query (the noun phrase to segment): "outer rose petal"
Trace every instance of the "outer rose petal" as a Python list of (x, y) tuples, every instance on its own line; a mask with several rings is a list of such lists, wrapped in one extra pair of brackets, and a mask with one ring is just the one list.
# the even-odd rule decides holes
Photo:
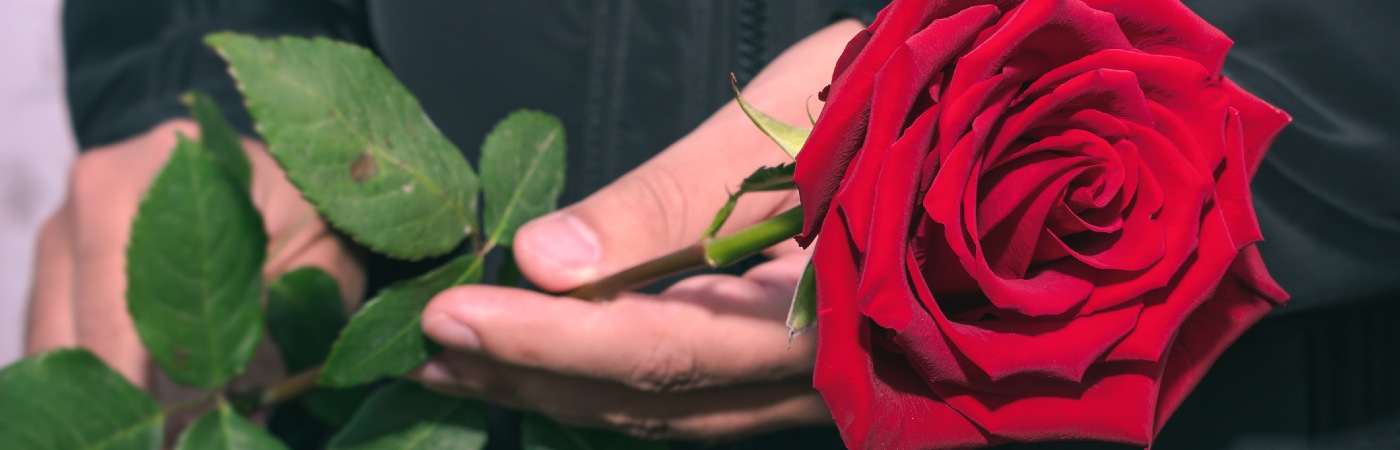
[(861, 145), (869, 119), (875, 77), (878, 71), (907, 38), (924, 26), (926, 17), (933, 8), (925, 0), (897, 0), (881, 13), (880, 25), (863, 46), (852, 46), (847, 49), (859, 52), (855, 57), (842, 56), (840, 60), (851, 60), (849, 64), (831, 84), (826, 104), (799, 156), (794, 181), (800, 186), (799, 195), (804, 206), (804, 231), (796, 240), (803, 246), (809, 245), (819, 230), (853, 154)]
[(1225, 129), (1227, 155), (1217, 170), (1219, 176), (1217, 181), (1215, 199), (1227, 221), (1231, 240), (1238, 250), (1263, 239), (1249, 188), (1249, 175), (1247, 171), (1243, 140), (1243, 127), (1238, 112), (1232, 108), (1227, 118)]
[(1245, 167), (1248, 178), (1252, 179), (1263, 158), (1266, 151), (1278, 134), (1292, 121), (1292, 117), (1280, 109), (1263, 101), (1246, 91), (1229, 79), (1225, 79), (1221, 82), (1229, 95), (1231, 106), (1238, 111), (1243, 128)]
[(914, 212), (915, 196), (920, 174), (913, 170), (928, 152), (932, 140), (933, 124), (938, 112), (935, 107), (919, 117), (904, 136), (886, 152), (887, 156), (881, 168), (878, 179), (868, 180), (873, 192), (862, 192), (852, 196), (838, 195), (838, 203), (842, 205), (843, 212), (866, 209), (868, 215), (846, 214), (847, 222), (865, 221), (869, 223), (869, 235), (853, 234), (870, 240), (867, 244), (868, 251), (862, 260), (860, 280), (856, 298), (861, 312), (883, 327), (897, 330), (906, 327), (917, 304), (909, 294), (910, 290), (908, 280), (890, 275), (904, 271), (911, 236), (910, 223)]
[(997, 443), (929, 391), (917, 373), (901, 358), (875, 346), (872, 322), (857, 311), (855, 302), (857, 273), (856, 256), (839, 210), (826, 216), (822, 244), (817, 247), (813, 260), (817, 270), (819, 320), (817, 361), (814, 370), (814, 387), (820, 391), (829, 408), (847, 446), (853, 448), (917, 449), (922, 448), (969, 448)]
[[(848, 216), (861, 218), (850, 222), (853, 236), (860, 236), (856, 243), (862, 251), (867, 247), (870, 234), (867, 228), (873, 215), (869, 201), (873, 191), (879, 184), (877, 179), (889, 147), (909, 134), (924, 135), (932, 132), (940, 105), (936, 105), (920, 111), (912, 111), (915, 100), (932, 80), (934, 71), (947, 62), (961, 45), (957, 33), (963, 33), (961, 41), (971, 41), (974, 31), (983, 27), (996, 17), (996, 8), (985, 7), (966, 10), (947, 18), (937, 20), (924, 30), (909, 38), (879, 73), (875, 82), (873, 120), (885, 123), (878, 126), (873, 122), (868, 130), (860, 151), (853, 154), (836, 196), (846, 195), (847, 190), (860, 189), (862, 193), (854, 194), (864, 199), (846, 203)], [(905, 121), (917, 117), (919, 130), (902, 130)], [(919, 152), (927, 153), (930, 143), (922, 142)], [(928, 51), (913, 51), (910, 46), (916, 46)], [(908, 195), (912, 195), (916, 186), (910, 186)], [(906, 163), (914, 167), (918, 161)]]
[(1001, 396), (945, 385), (934, 385), (933, 390), (960, 412), (995, 436), (1015, 441), (1035, 442), (1065, 440), (1088, 440), (1147, 445), (1152, 438), (1157, 388), (1157, 365), (1140, 363), (1136, 364), (1096, 365), (1083, 384), (1053, 386), (1048, 383), (1037, 383), (1038, 389), (1024, 394)]
[(1187, 319), (1165, 357), (1165, 366), (1157, 409), (1155, 432), (1159, 432), (1171, 415), (1229, 345), (1245, 331), (1286, 298), (1265, 272), (1256, 248), (1248, 247), (1236, 260), (1213, 298), (1206, 302)]
[(1138, 49), (1148, 53), (1186, 57), (1199, 63), (1213, 74), (1220, 74), (1225, 57), (1233, 42), (1218, 29), (1208, 23), (1177, 0), (1081, 0), (1092, 7), (1115, 15), (1121, 28)]

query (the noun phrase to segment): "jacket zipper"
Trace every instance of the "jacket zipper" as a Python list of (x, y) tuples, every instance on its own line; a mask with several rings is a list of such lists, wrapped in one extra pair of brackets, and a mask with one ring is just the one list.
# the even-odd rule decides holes
[(745, 85), (768, 63), (768, 44), (770, 32), (770, 21), (768, 16), (769, 0), (739, 0), (738, 7), (738, 24), (737, 57), (735, 74), (740, 85)]

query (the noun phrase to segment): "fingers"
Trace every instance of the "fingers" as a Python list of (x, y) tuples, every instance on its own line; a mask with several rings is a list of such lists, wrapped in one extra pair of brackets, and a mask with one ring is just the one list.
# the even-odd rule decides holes
[(614, 383), (569, 376), (504, 364), (480, 355), (449, 353), (439, 357), (415, 375), (429, 387), (454, 395), (476, 398), (514, 408), (539, 412), (568, 425), (610, 429), (650, 439), (731, 439), (783, 428), (830, 422), (830, 417), (820, 397), (805, 379), (784, 383), (760, 383), (709, 390), (674, 393), (649, 393)]
[(483, 354), (502, 362), (575, 376), (613, 381), (644, 392), (674, 392), (727, 384), (789, 379), (809, 374), (813, 363), (814, 341), (803, 338), (789, 347), (783, 319), (787, 304), (772, 301), (772, 287), (732, 276), (697, 277), (689, 289), (681, 289), (662, 299), (636, 295), (601, 304), (553, 297), (521, 290), (483, 286), (459, 287), (437, 296), (424, 313), (424, 331), (432, 338), (450, 348)]
[(44, 224), (40, 231), (36, 252), (35, 270), (28, 313), (25, 349), (27, 354), (35, 354), (59, 348), (77, 346), (78, 340), (74, 319), (74, 308), (72, 300), (73, 275), (72, 216), (66, 204)]

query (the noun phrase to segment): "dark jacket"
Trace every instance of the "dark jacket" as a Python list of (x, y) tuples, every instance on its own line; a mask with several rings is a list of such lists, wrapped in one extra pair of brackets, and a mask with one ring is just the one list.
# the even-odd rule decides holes
[[(563, 202), (572, 202), (610, 182), (683, 135), (728, 99), (727, 74), (732, 71), (745, 81), (785, 47), (839, 16), (870, 17), (883, 0), (518, 0), (500, 1), (376, 0), (68, 0), (64, 13), (69, 98), (75, 130), (83, 147), (113, 142), (185, 113), (176, 98), (190, 88), (213, 92), (245, 131), (250, 128), (221, 62), (198, 41), (206, 32), (228, 29), (264, 34), (326, 35), (376, 48), (419, 99), (440, 128), (472, 159), (486, 130), (509, 110), (527, 106), (560, 115), (569, 131), (570, 170)], [(1400, 139), (1400, 20), (1400, 4), (1391, 0), (1186, 0), (1187, 4), (1238, 42), (1225, 69), (1232, 79), (1295, 116), (1259, 171), (1253, 192), (1266, 239), (1260, 248), (1272, 273), (1294, 297), (1291, 304), (1245, 335), (1223, 358), (1167, 426), (1157, 448), (1290, 448), (1314, 442), (1352, 446), (1400, 436), (1400, 311)], [(750, 448), (775, 448), (789, 436), (738, 444)], [(399, 274), (388, 268), (372, 270), (379, 284)], [(790, 448), (812, 448), (813, 442), (797, 441)], [(833, 438), (827, 429), (816, 440)]]

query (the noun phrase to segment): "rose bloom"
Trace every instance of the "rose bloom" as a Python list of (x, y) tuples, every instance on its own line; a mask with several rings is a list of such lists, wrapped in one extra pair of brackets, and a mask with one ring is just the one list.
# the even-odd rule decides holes
[(1269, 144), (1290, 118), (1222, 77), (1221, 68), (1232, 41), (1175, 0), (897, 0), (849, 44), (822, 99), (828, 102), (798, 160), (796, 179), (807, 219), (799, 243), (813, 243), (818, 292), (818, 350), (814, 380), (851, 448), (965, 448), (1014, 441), (1095, 440), (1147, 445), (1229, 342), (1288, 296), (1270, 279), (1253, 244), (1261, 239), (1248, 185)]

